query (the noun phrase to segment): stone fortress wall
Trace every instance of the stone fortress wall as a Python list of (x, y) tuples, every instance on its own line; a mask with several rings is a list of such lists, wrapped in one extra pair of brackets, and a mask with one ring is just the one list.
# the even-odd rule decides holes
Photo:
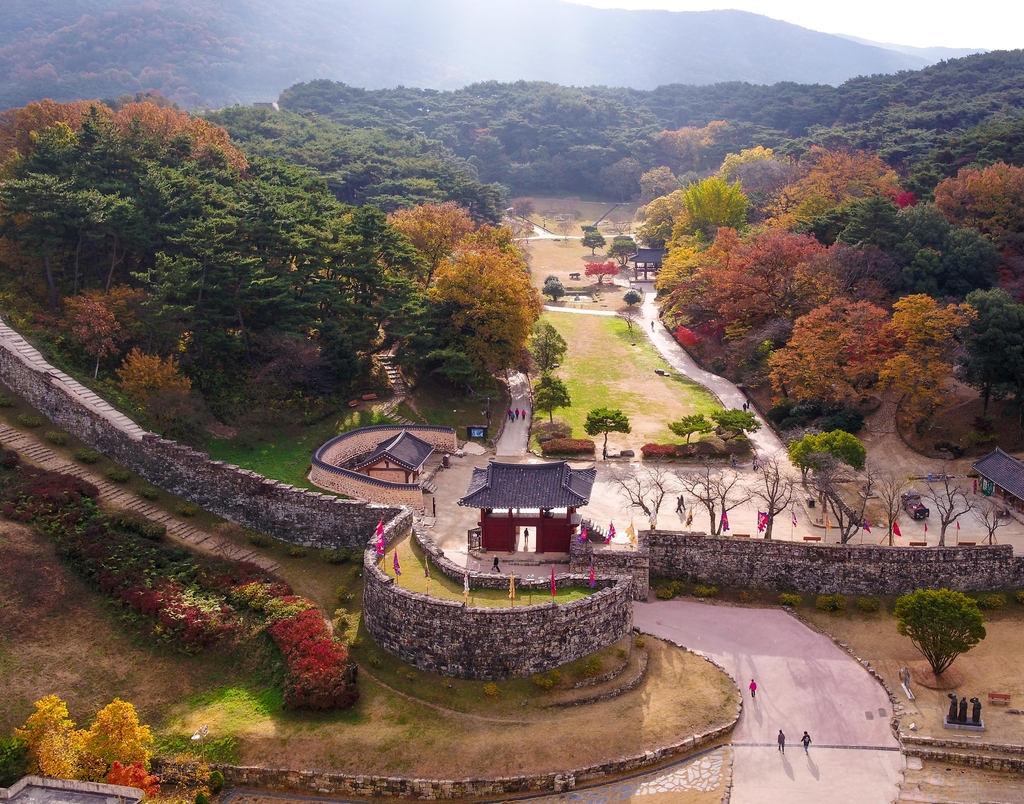
[(424, 425), (381, 425), (357, 429), (340, 435), (323, 444), (313, 455), (309, 479), (315, 486), (357, 498), (385, 504), (410, 506), (418, 510), (423, 508), (421, 485), (390, 482), (370, 477), (342, 467), (350, 460), (370, 452), (383, 441), (406, 430), (434, 446), (435, 450), (453, 453), (459, 448), (454, 428)]
[(301, 489), (219, 461), (213, 461), (203, 452), (147, 432), (69, 376), (50, 366), (20, 335), (0, 321), (0, 379), (60, 427), (152, 483), (225, 518), (283, 540), (311, 547), (340, 548), (364, 547), (382, 518), (394, 532), (410, 527), (412, 512), (395, 504), (375, 504), (356, 499), (343, 500), (331, 495)]
[(1024, 586), (1024, 557), (1015, 557), (1011, 545), (975, 546), (935, 548), (844, 545), (814, 545), (772, 540), (708, 536), (702, 533), (657, 531), (645, 534), (650, 553), (651, 574), (674, 580), (746, 588), (758, 587), (777, 590), (827, 594), (838, 593), (859, 595), (904, 594), (923, 588), (946, 588), (959, 591), (984, 591)]
[[(583, 657), (618, 641), (632, 630), (632, 579), (625, 576), (599, 578), (595, 594), (560, 606), (552, 602), (502, 607), (475, 607), (458, 600), (445, 600), (401, 588), (381, 567), (372, 547), (364, 555), (363, 621), (372, 637), (382, 648), (419, 669), (444, 675), (483, 680), (498, 680), (544, 672)], [(420, 528), (414, 528), (414, 537), (442, 573), (461, 583), (467, 571), (447, 559)], [(508, 575), (469, 572), (471, 588), (509, 588)], [(516, 578), (517, 593), (531, 588), (543, 592), (550, 589), (550, 577), (539, 577), (531, 583)], [(556, 587), (588, 585), (589, 575), (563, 574), (556, 576)]]

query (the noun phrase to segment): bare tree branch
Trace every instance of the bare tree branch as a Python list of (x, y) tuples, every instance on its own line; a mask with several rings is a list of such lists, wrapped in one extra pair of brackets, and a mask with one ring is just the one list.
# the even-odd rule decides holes
[(989, 546), (995, 543), (995, 530), (1010, 523), (1010, 518), (1004, 515), (1004, 506), (994, 500), (987, 498), (973, 508), (974, 517), (985, 527)]
[(676, 492), (676, 476), (663, 465), (653, 464), (637, 468), (632, 466), (614, 469), (609, 475), (610, 479), (619, 492), (628, 500), (628, 507), (638, 508), (651, 520), (651, 530), (656, 529), (657, 515), (665, 497)]
[(975, 503), (960, 486), (952, 482), (953, 478), (945, 472), (944, 466), (938, 482), (929, 482), (926, 496), (933, 504), (938, 514), (941, 528), (938, 546), (944, 547), (947, 528), (962, 515), (974, 509)]
[(699, 469), (679, 474), (678, 478), (684, 489), (705, 508), (709, 516), (709, 532), (713, 535), (721, 535), (721, 519), (715, 515), (728, 511), (750, 500), (750, 495), (742, 485), (740, 476), (734, 471), (726, 471), (705, 461)]
[(764, 539), (771, 539), (774, 523), (777, 515), (785, 510), (791, 504), (794, 494), (794, 477), (787, 471), (788, 466), (780, 461), (776, 455), (761, 460), (751, 488), (752, 497), (763, 503), (767, 509), (768, 518), (765, 530)]
[(893, 547), (893, 525), (897, 520), (903, 506), (903, 494), (910, 489), (913, 482), (912, 476), (888, 473), (881, 475), (876, 486), (876, 492), (881, 503), (886, 520), (888, 545)]

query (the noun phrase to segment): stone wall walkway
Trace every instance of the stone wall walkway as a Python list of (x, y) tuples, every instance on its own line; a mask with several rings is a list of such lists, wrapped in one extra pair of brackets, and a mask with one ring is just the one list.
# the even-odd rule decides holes
[(111, 482), (103, 476), (82, 465), (66, 459), (41, 443), (35, 436), (0, 423), (0, 442), (7, 448), (17, 451), (22, 458), (28, 462), (49, 470), (73, 475), (94, 484), (99, 491), (99, 502), (109, 507), (132, 511), (166, 526), (168, 535), (200, 551), (228, 559), (253, 563), (270, 572), (276, 571), (281, 565), (259, 555), (251, 549), (237, 545), (221, 536), (199, 528), (186, 519), (172, 515), (141, 498), (125, 486)]

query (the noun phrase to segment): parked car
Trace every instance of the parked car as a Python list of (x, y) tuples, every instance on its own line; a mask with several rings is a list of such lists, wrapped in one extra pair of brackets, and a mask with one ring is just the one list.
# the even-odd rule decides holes
[(906, 511), (913, 519), (918, 520), (924, 519), (930, 517), (930, 510), (922, 503), (920, 494), (915, 491), (910, 491), (902, 495), (903, 506)]

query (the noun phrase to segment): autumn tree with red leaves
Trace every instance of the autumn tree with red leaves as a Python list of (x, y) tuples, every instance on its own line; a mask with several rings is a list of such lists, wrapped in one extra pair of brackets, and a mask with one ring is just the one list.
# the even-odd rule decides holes
[(592, 262), (586, 264), (585, 271), (585, 275), (589, 277), (597, 276), (598, 286), (603, 285), (603, 281), (605, 277), (613, 277), (619, 274), (620, 270), (614, 261), (608, 261), (602, 263)]

